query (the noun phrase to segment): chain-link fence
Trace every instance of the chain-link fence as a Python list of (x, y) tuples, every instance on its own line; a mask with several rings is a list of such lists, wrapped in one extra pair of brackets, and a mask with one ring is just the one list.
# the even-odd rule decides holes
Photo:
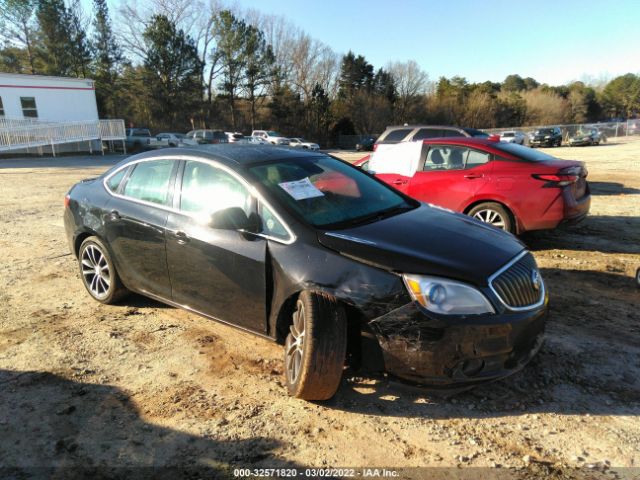
[(528, 143), (529, 135), (540, 129), (558, 127), (562, 133), (563, 142), (568, 142), (570, 138), (579, 132), (588, 129), (595, 128), (607, 138), (625, 137), (631, 135), (640, 135), (640, 119), (633, 119), (622, 122), (604, 122), (577, 124), (557, 125), (546, 125), (519, 127), (487, 129), (482, 130), (488, 133), (495, 134), (501, 134), (508, 131), (523, 134), (525, 141), (525, 145)]
[[(483, 129), (486, 133), (495, 134), (501, 134), (508, 131), (516, 132), (524, 136), (524, 145), (528, 144), (529, 135), (540, 129), (558, 127), (562, 130), (563, 143), (568, 142), (571, 137), (575, 135), (581, 130), (592, 128), (598, 129), (605, 138), (610, 138), (623, 137), (633, 135), (640, 135), (640, 119), (632, 119), (622, 122), (604, 122), (577, 124), (557, 125), (545, 125), (531, 126), (509, 127), (489, 129)], [(369, 138), (378, 138), (380, 134), (364, 134), (362, 135), (339, 135), (335, 147), (345, 149), (355, 149), (358, 143)]]

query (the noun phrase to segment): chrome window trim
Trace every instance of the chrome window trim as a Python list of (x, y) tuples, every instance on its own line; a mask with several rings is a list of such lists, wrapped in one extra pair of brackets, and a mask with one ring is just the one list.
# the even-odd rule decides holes
[(517, 255), (492, 275), (489, 277), (488, 282), (490, 289), (503, 306), (512, 311), (519, 312), (532, 310), (540, 307), (544, 304), (546, 296), (546, 289), (544, 279), (540, 276), (541, 285), (540, 292), (540, 298), (537, 303), (522, 307), (515, 307), (509, 306), (493, 287), (493, 282), (497, 277), (516, 263), (530, 252), (526, 249)]
[(244, 232), (287, 245), (294, 243), (297, 238), (288, 225), (270, 203), (266, 201), (260, 193), (242, 177), (230, 168), (214, 160), (188, 155), (173, 155), (170, 157), (151, 157), (128, 162), (112, 172), (104, 178), (102, 183), (104, 188), (109, 195), (118, 198), (143, 205), (158, 208), (170, 212), (196, 219), (196, 215), (165, 205), (137, 199), (114, 192), (110, 190), (107, 184), (108, 180), (122, 170), (139, 163), (151, 161), (165, 160), (178, 161), (196, 161), (209, 164), (215, 168), (220, 168), (235, 178), (247, 188), (250, 194), (270, 209), (274, 215), (282, 224), (289, 235), (289, 239), (283, 239), (262, 233)]

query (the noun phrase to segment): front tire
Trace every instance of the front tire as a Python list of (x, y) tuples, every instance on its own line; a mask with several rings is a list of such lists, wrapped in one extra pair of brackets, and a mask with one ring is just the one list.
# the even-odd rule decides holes
[(123, 285), (118, 275), (114, 264), (106, 247), (99, 238), (94, 235), (85, 239), (81, 244), (78, 255), (80, 274), (84, 285), (90, 296), (99, 302), (106, 304), (113, 304), (120, 300), (128, 294), (128, 290)]
[(498, 203), (492, 202), (487, 202), (476, 205), (467, 213), (471, 217), (498, 228), (511, 233), (515, 233), (515, 224), (509, 211), (505, 207)]
[(289, 394), (297, 398), (308, 400), (327, 400), (335, 394), (341, 381), (346, 353), (347, 337), (347, 324), (345, 311), (336, 299), (324, 293), (303, 291), (296, 302), (296, 308), (285, 344), (285, 369), (286, 381)]

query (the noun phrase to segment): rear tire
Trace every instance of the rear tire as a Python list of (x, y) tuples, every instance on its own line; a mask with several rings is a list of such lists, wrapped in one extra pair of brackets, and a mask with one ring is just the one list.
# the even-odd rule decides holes
[(492, 202), (487, 202), (476, 205), (467, 213), (471, 217), (498, 228), (511, 233), (515, 233), (515, 223), (510, 212), (505, 207), (498, 203)]
[(90, 295), (97, 301), (106, 304), (112, 304), (117, 302), (126, 296), (129, 292), (123, 285), (116, 270), (107, 248), (99, 238), (94, 235), (85, 239), (80, 246), (78, 257), (80, 273), (83, 284)]
[(297, 398), (308, 400), (326, 400), (332, 397), (339, 387), (345, 362), (347, 339), (347, 324), (345, 311), (336, 299), (324, 293), (303, 291), (298, 298), (289, 333), (286, 339), (284, 356), (286, 381), (289, 394)]
[(638, 268), (636, 272), (635, 281), (636, 281), (636, 285), (639, 289), (640, 287), (640, 268)]

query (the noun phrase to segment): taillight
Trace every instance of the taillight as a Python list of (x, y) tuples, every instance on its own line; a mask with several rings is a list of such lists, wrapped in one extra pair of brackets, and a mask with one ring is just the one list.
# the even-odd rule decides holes
[(70, 203), (70, 196), (68, 193), (64, 198), (64, 207), (67, 208), (69, 207)]
[(555, 174), (533, 174), (532, 177), (539, 180), (548, 182), (545, 186), (553, 187), (554, 186), (561, 187), (569, 185), (578, 181), (579, 175)]
[(376, 150), (378, 146), (378, 145), (376, 142), (373, 146), (373, 151), (377, 151)]

